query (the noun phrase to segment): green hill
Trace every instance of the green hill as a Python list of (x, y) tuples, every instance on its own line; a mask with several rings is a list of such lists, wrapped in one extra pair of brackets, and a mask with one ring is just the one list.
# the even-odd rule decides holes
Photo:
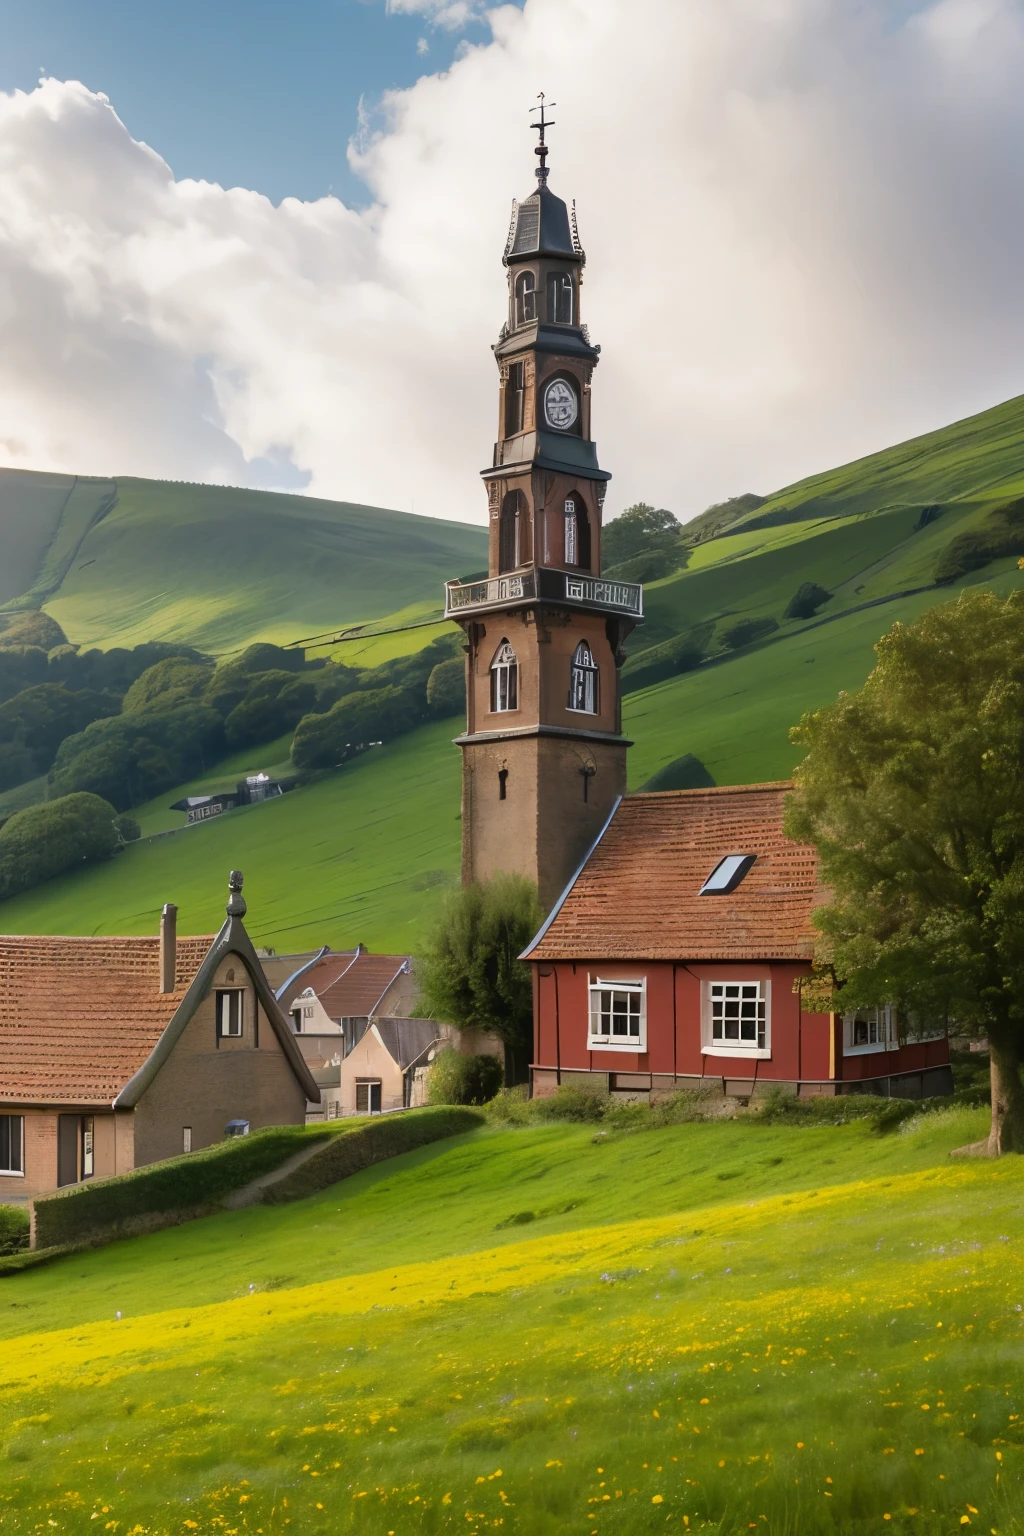
[(1019, 1383), (1022, 1160), (949, 1162), (948, 1151), (982, 1132), (985, 1110), (919, 1116), (888, 1137), (859, 1124), (796, 1127), (747, 1121), (683, 1125), (595, 1139), (592, 1125), (554, 1124), (474, 1132), (382, 1164), (295, 1205), (250, 1208), (83, 1253), (2, 1280), (0, 1379), (4, 1404), (0, 1523), (11, 1532), (113, 1530), (160, 1536), (179, 1531), (441, 1536), (444, 1532), (619, 1536), (666, 1530), (773, 1536), (974, 1531), (1021, 1536), (1024, 1485)]
[(0, 545), (5, 553), (0, 600), (15, 606), (42, 606), (80, 646), (132, 646), (147, 640), (182, 641), (215, 654), (239, 649), (256, 639), (280, 643), (401, 612), (404, 620), (418, 619), (442, 608), (443, 580), (478, 569), (486, 559), (486, 529), (389, 510), (258, 491), (127, 478), (98, 482), (0, 469)]
[[(786, 777), (798, 759), (787, 732), (803, 713), (860, 684), (873, 664), (873, 643), (895, 620), (908, 621), (972, 583), (1004, 591), (1021, 583), (1012, 522), (1000, 553), (951, 583), (935, 585), (938, 564), (962, 534), (990, 526), (993, 510), (1024, 496), (1024, 396), (976, 417), (782, 490), (691, 551), (686, 568), (645, 588), (646, 622), (631, 637), (623, 721), (633, 740), (629, 785), (638, 789), (655, 773), (690, 753), (722, 784)], [(107, 866), (89, 868), (3, 904), (2, 921), (8, 931), (152, 932), (160, 904), (172, 898), (181, 904), (183, 931), (204, 931), (218, 915), (226, 869), (240, 866), (254, 882), (253, 916), (260, 940), (275, 945), (364, 942), (375, 948), (414, 947), (444, 882), (457, 875), (459, 769), (454, 720), (418, 730), (275, 804), (235, 813), (186, 834), (141, 843)], [(384, 602), (437, 608), (442, 577), (480, 562), (481, 531), (434, 523), (438, 538), (456, 541), (409, 584), (402, 564), (388, 592), (382, 573), (394, 569), (381, 556), (366, 554), (367, 584)], [(201, 572), (196, 598), (185, 570), (176, 577), (198, 624), (203, 601), (210, 600), (209, 628), (228, 645), (231, 606), (260, 587), (266, 600), (246, 634), (285, 632), (284, 603), (275, 593), (273, 573), (258, 566), (259, 542), (252, 540), (249, 588), (215, 597)], [(637, 688), (658, 649), (698, 625), (711, 635), (701, 666)], [(334, 657), (371, 666), (432, 639), (438, 630), (426, 628), (333, 648)], [(236, 768), (270, 766), (287, 754), (282, 741), (208, 775), (206, 788), (229, 782)], [(265, 504), (295, 503), (282, 525), (301, 547), (302, 517), (318, 518), (325, 503), (267, 496)], [(328, 583), (317, 574), (318, 621), (289, 633), (311, 633), (340, 622)], [(196, 783), (169, 792), (139, 813), (146, 832), (175, 825), (167, 804)], [(166, 505), (164, 547), (180, 546), (173, 508), (172, 488), (149, 487), (145, 506)], [(809, 619), (786, 617), (791, 600), (809, 582), (830, 596)], [(732, 625), (751, 620), (769, 632), (733, 650), (724, 643)], [(144, 566), (147, 520), (137, 508), (131, 562)], [(76, 640), (82, 637), (60, 602), (48, 604)], [(93, 574), (92, 621), (100, 625), (100, 574)], [(124, 621), (116, 601), (108, 601), (108, 633)], [(256, 494), (208, 491), (219, 505)], [(88, 537), (117, 524), (121, 502)], [(199, 505), (208, 488), (184, 487)], [(111, 548), (111, 570), (123, 556)], [(173, 603), (155, 611), (170, 619)]]

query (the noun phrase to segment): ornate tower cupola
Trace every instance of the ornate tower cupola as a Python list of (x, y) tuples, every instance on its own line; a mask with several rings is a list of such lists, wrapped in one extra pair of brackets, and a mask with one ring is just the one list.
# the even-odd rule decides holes
[(537, 882), (543, 904), (551, 905), (566, 884), (624, 788), (627, 741), (621, 735), (618, 674), (625, 637), (643, 615), (640, 586), (601, 579), (601, 520), (608, 473), (600, 468), (591, 431), (591, 380), (600, 355), (580, 317), (584, 258), (573, 211), (548, 188), (546, 132), (552, 124), (540, 97), (537, 189), (514, 205), (503, 260), (508, 275), (509, 313), (494, 349), (499, 371), (498, 431), (491, 465), (482, 472), (489, 507), (489, 568), (487, 581), (447, 584), (446, 615), (462, 625), (467, 637), (467, 732), (457, 740), (463, 751), (463, 879), (485, 879), (498, 870), (522, 872)]

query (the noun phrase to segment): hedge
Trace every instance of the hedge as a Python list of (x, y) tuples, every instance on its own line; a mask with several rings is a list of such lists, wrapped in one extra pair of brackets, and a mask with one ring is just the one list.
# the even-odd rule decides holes
[(432, 1106), (416, 1110), (391, 1114), (370, 1120), (343, 1136), (334, 1137), (318, 1152), (287, 1176), (264, 1191), (264, 1203), (273, 1204), (304, 1198), (376, 1163), (442, 1139), (466, 1132), (486, 1123), (484, 1115), (464, 1107)]
[(295, 1126), (269, 1128), (111, 1178), (86, 1182), (35, 1201), (36, 1246), (40, 1248), (112, 1237), (142, 1225), (147, 1219), (174, 1213), (182, 1218), (215, 1208), (225, 1196), (273, 1170), (313, 1139), (323, 1140), (332, 1134), (326, 1129)]

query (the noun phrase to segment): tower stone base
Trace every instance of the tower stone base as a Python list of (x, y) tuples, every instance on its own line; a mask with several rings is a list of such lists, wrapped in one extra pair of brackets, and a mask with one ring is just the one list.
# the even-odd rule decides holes
[(574, 733), (542, 726), (511, 733), (479, 733), (457, 739), (463, 754), (462, 822), (463, 882), (486, 880), (499, 871), (524, 875), (537, 884), (541, 906), (548, 912), (573, 876), (626, 786), (626, 750), (632, 744), (623, 738)]

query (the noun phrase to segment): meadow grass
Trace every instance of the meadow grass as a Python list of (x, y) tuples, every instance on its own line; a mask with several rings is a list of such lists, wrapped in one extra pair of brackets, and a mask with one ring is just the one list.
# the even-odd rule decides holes
[[(0, 1287), (0, 1379), (4, 1416), (0, 1522), (11, 1531), (226, 1532), (423, 1532), (622, 1533), (689, 1530), (795, 1532), (1020, 1532), (1023, 1489), (1021, 1161), (949, 1163), (948, 1147), (980, 1128), (976, 1110), (917, 1118), (887, 1138), (858, 1125), (804, 1128), (720, 1124), (670, 1127), (595, 1144), (588, 1128), (558, 1125), (478, 1133), (379, 1167), (296, 1207), (219, 1217), (7, 1279)], [(501, 1225), (510, 1204), (562, 1207), (573, 1190), (584, 1201), (514, 1230)], [(106, 1272), (120, 1287), (96, 1297)], [(265, 1222), (283, 1223), (269, 1245)]]

